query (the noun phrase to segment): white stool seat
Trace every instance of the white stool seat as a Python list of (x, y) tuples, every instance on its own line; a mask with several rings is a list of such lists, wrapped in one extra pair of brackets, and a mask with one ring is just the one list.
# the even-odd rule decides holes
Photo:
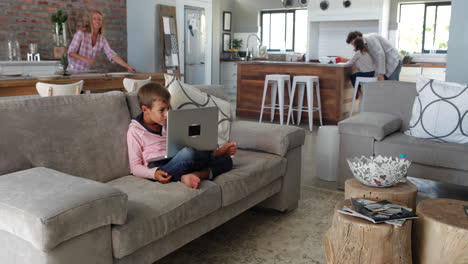
[(39, 94), (41, 97), (56, 96), (73, 95), (77, 95), (81, 93), (84, 81), (80, 80), (81, 81), (74, 83), (61, 85), (63, 84), (51, 84), (47, 83), (39, 82), (36, 83), (36, 89)]
[(136, 91), (144, 85), (151, 82), (151, 76), (149, 76), (148, 79), (141, 80), (126, 78), (123, 79), (123, 83), (124, 87), (127, 92), (132, 92)]
[[(318, 110), (319, 114), (320, 124), (323, 125), (321, 108), (320, 91), (320, 85), (318, 76), (294, 76), (293, 81), (292, 89), (290, 98), (290, 102), (287, 123), (288, 125), (290, 118), (293, 118), (293, 111), (297, 111), (297, 124), (300, 124), (301, 119), (302, 111), (308, 111), (309, 127), (310, 131), (312, 131), (313, 125), (313, 112)], [(298, 92), (298, 102), (297, 107), (293, 107), (294, 98), (297, 85), (299, 87)], [(307, 99), (307, 106), (303, 108), (304, 90), (307, 91), (306, 95)], [(314, 98), (314, 85), (317, 99), (317, 105), (315, 108), (313, 104)]]
[(376, 82), (378, 78), (374, 77), (357, 77), (355, 82), (354, 87), (353, 98), (351, 108), (349, 115), (349, 117), (351, 117), (354, 111), (355, 104), (356, 98), (357, 93), (360, 82), (361, 83)]
[[(270, 74), (265, 76), (265, 80), (263, 93), (262, 100), (261, 111), (260, 115), (259, 122), (262, 122), (263, 112), (265, 108), (271, 109), (270, 116), (271, 123), (274, 119), (275, 110), (278, 109), (280, 114), (280, 124), (283, 124), (284, 116), (284, 108), (287, 108), (289, 106), (284, 104), (284, 87), (286, 82), (288, 86), (288, 95), (291, 95), (291, 90), (290, 75), (278, 74)], [(268, 88), (268, 84), (271, 82), (272, 83), (271, 88), (271, 105), (265, 105), (265, 101)], [(275, 102), (278, 96), (278, 104)]]

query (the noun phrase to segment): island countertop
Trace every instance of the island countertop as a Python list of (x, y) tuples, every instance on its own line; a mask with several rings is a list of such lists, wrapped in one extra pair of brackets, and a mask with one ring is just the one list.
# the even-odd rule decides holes
[[(238, 117), (259, 119), (261, 106), (265, 76), (268, 74), (286, 74), (291, 76), (291, 84), (294, 76), (301, 76), (303, 75), (319, 77), (322, 114), (324, 124), (335, 124), (348, 116), (352, 101), (353, 89), (349, 77), (352, 71), (351, 64), (329, 64), (298, 62), (268, 61), (239, 61), (237, 67), (237, 108), (236, 112)], [(302, 112), (302, 124), (307, 123), (308, 117), (306, 112)], [(264, 121), (269, 122), (269, 109), (266, 109), (264, 116)], [(270, 104), (270, 90), (269, 88), (265, 104)], [(315, 124), (318, 124), (318, 112), (314, 112)], [(285, 95), (285, 102), (289, 102), (289, 96)], [(277, 110), (275, 120), (279, 120)], [(288, 111), (285, 111), (285, 119), (286, 121)], [(314, 98), (314, 106), (317, 105), (315, 96)], [(294, 101), (297, 102), (297, 93)]]
[(286, 61), (276, 61), (266, 60), (264, 61), (260, 60), (256, 60), (254, 61), (238, 61), (238, 64), (262, 64), (283, 65), (292, 65), (305, 66), (322, 67), (343, 68), (348, 68), (352, 67), (352, 64), (347, 63), (329, 64), (314, 62), (304, 62), (290, 61), (292, 62)]

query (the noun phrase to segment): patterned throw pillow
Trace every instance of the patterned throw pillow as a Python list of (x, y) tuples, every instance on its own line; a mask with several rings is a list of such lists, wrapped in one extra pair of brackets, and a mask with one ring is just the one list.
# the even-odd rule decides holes
[(171, 105), (172, 109), (184, 109), (206, 107), (217, 107), (219, 112), (218, 117), (218, 145), (221, 146), (227, 143), (230, 136), (231, 120), (231, 106), (229, 102), (203, 92), (192, 86), (181, 82), (174, 76), (165, 74), (165, 79), (166, 87), (169, 91), (171, 95)]
[(409, 129), (404, 133), (419, 138), (430, 139), (443, 142), (468, 144), (468, 85), (454, 83), (428, 79), (418, 75), (416, 84), (417, 94), (413, 105), (412, 116), (409, 125)]

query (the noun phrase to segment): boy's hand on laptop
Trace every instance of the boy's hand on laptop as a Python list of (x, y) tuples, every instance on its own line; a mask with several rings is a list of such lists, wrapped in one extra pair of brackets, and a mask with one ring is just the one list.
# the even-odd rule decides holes
[(155, 173), (154, 178), (161, 183), (168, 183), (172, 177), (171, 175), (170, 175), (166, 172), (162, 170), (158, 169)]

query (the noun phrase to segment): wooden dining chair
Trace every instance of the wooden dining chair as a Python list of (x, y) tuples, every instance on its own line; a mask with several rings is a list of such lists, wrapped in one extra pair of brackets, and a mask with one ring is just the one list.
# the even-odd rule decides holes
[(144, 85), (151, 82), (151, 76), (149, 76), (148, 79), (141, 80), (126, 78), (123, 79), (123, 83), (124, 87), (127, 92), (132, 92), (136, 91)]
[(77, 95), (81, 93), (83, 86), (84, 82), (85, 81), (81, 80), (80, 81), (75, 83), (69, 84), (51, 84), (47, 83), (39, 82), (36, 83), (36, 89), (39, 94), (41, 97), (54, 96), (75, 95)]

